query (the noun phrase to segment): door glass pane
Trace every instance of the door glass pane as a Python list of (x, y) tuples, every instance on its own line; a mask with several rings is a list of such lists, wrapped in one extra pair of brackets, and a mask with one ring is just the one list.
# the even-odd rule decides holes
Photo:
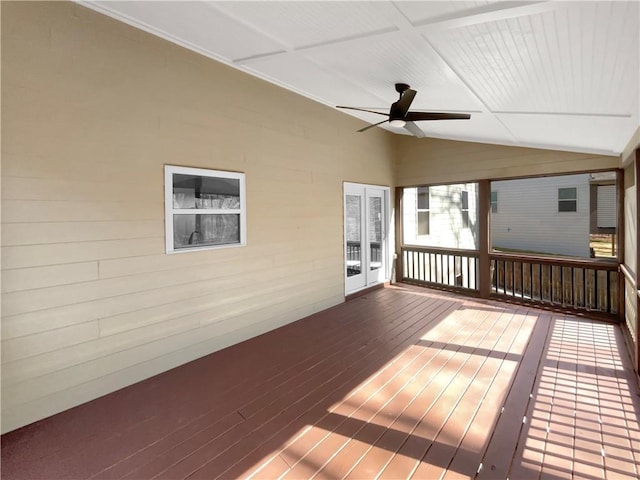
[(361, 197), (357, 195), (346, 195), (346, 240), (347, 244), (346, 253), (346, 263), (347, 277), (349, 277), (360, 274), (362, 271), (361, 232), (362, 206)]
[(368, 197), (369, 206), (369, 219), (368, 226), (369, 230), (368, 234), (370, 249), (370, 270), (376, 270), (382, 267), (382, 199), (379, 197)]

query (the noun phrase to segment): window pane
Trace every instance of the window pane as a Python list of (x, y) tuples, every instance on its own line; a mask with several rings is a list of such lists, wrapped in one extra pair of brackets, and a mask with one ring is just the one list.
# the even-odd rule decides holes
[(462, 209), (464, 210), (468, 210), (469, 206), (468, 197), (468, 192), (466, 191), (462, 191), (461, 193), (461, 197)]
[(346, 268), (348, 277), (360, 274), (362, 270), (361, 231), (362, 210), (361, 197), (357, 195), (346, 195), (346, 237), (347, 249)]
[(173, 215), (174, 229), (174, 248), (178, 249), (199, 246), (205, 246), (231, 244), (240, 243), (240, 214), (220, 214), (216, 215), (196, 214), (189, 214), (187, 215)]
[(559, 212), (576, 212), (577, 210), (577, 202), (574, 200), (562, 200), (558, 202), (558, 208)]
[(429, 210), (429, 187), (418, 187), (418, 193), (417, 208), (421, 210)]
[(370, 247), (370, 270), (374, 270), (378, 269), (382, 266), (381, 257), (382, 233), (382, 199), (379, 197), (369, 197), (369, 233), (368, 231)]
[(195, 175), (179, 174), (173, 174), (173, 208), (180, 209), (189, 209), (193, 208), (202, 209), (240, 209), (240, 180), (235, 178), (211, 177)]
[(493, 213), (497, 213), (498, 209), (498, 192), (492, 190), (491, 195), (491, 212)]
[(467, 210), (465, 210), (462, 212), (463, 228), (469, 228), (469, 211)]
[(576, 200), (577, 198), (577, 189), (575, 188), (559, 188), (558, 191), (558, 199), (561, 200)]
[(430, 223), (429, 225), (430, 216), (429, 211), (422, 211), (417, 213), (418, 217), (418, 235), (430, 235)]

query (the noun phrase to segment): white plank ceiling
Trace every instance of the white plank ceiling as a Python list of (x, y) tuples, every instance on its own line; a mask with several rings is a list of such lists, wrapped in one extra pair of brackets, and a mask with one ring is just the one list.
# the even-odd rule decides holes
[[(373, 2), (283, 1), (163, 1), (83, 1), (79, 3), (327, 105), (351, 105), (385, 112), (398, 97), (393, 87), (396, 82), (409, 83), (418, 93), (410, 110), (471, 113), (471, 120), (425, 121), (417, 123), (427, 137), (619, 155), (640, 124), (640, 2), (636, 1), (529, 1), (377, 1)], [(347, 111), (367, 122), (377, 122), (385, 118), (364, 112)], [(386, 124), (380, 126), (401, 135), (409, 132)]]

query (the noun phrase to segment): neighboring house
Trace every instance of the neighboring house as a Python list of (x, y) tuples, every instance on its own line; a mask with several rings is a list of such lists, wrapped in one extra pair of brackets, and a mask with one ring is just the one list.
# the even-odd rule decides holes
[[(615, 176), (613, 172), (496, 181), (492, 182), (491, 203), (491, 233), (493, 248), (552, 254), (586, 257), (590, 256), (589, 233), (615, 234), (617, 218)], [(404, 188), (403, 217), (403, 239), (406, 244), (435, 247), (469, 249), (477, 249), (477, 183)]]
[(492, 182), (491, 238), (493, 247), (497, 249), (509, 249), (540, 253), (587, 257), (591, 256), (589, 240), (591, 211), (590, 204), (590, 174), (572, 175), (501, 181)]
[(477, 183), (466, 183), (462, 184), (404, 188), (403, 215), (403, 239), (405, 244), (448, 248), (477, 249)]

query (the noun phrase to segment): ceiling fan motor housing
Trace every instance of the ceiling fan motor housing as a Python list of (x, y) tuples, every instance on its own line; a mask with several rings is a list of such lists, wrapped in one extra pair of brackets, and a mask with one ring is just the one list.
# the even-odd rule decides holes
[(402, 95), (402, 93), (410, 88), (411, 87), (407, 84), (403, 83), (396, 83), (395, 86), (396, 91), (401, 95)]

